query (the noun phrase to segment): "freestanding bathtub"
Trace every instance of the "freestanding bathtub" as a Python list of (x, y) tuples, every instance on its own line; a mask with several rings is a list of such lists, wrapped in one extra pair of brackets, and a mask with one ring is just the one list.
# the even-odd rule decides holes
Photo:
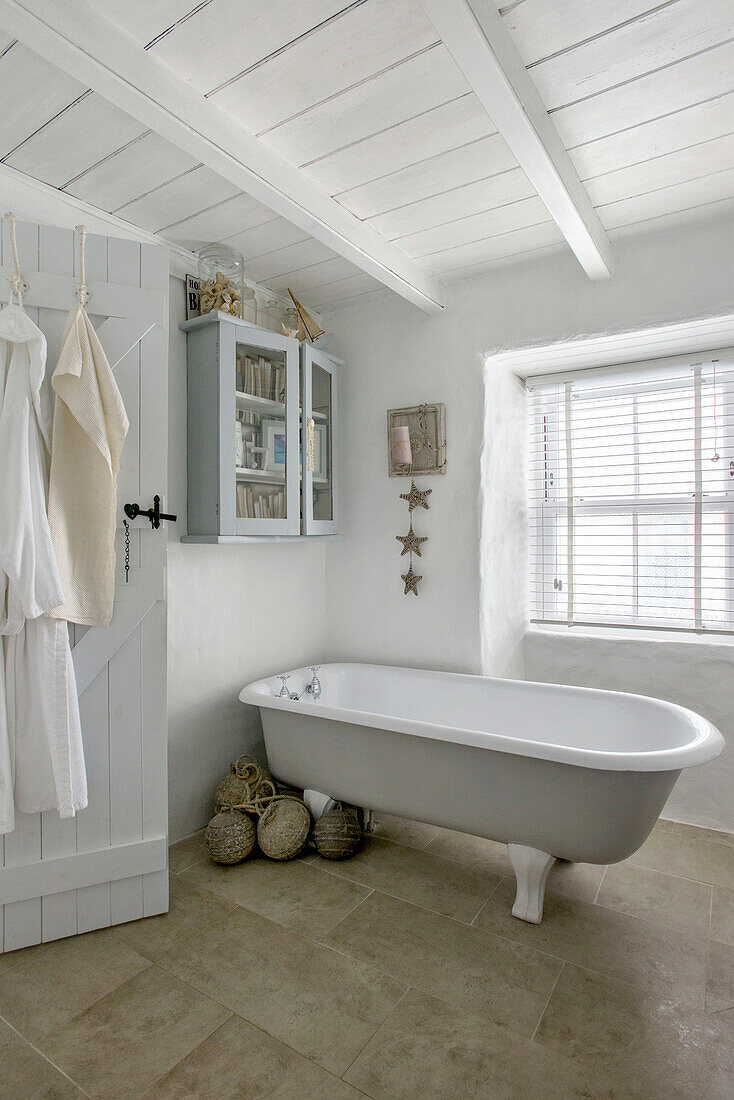
[(588, 863), (613, 863), (627, 858), (646, 840), (682, 769), (709, 761), (720, 753), (725, 743), (719, 731), (703, 717), (674, 704), (642, 696), (591, 689), (375, 665), (325, 664), (319, 673), (323, 693), (318, 700), (302, 692), (311, 678), (306, 668), (291, 671), (288, 687), (300, 699), (278, 698), (279, 680), (274, 676), (245, 686), (239, 699), (260, 708), (268, 760), (274, 775), (287, 782), (356, 804), (507, 843), (517, 880), (517, 894), (512, 913), (535, 924), (541, 921), (546, 878), (555, 858)]

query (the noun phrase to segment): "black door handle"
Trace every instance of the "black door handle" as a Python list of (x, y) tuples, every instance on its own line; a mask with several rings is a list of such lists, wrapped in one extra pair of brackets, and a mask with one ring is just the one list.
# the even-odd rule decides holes
[(152, 528), (156, 529), (160, 528), (161, 520), (176, 521), (178, 516), (172, 514), (168, 514), (160, 512), (160, 496), (155, 494), (153, 507), (148, 509), (143, 509), (136, 503), (126, 503), (123, 509), (125, 514), (129, 519), (133, 520), (141, 516), (145, 516), (150, 519)]

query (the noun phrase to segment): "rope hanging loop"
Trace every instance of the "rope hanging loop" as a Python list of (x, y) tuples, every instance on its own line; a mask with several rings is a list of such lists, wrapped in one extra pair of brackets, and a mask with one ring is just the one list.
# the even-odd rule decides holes
[(79, 236), (79, 273), (80, 279), (75, 288), (79, 307), (84, 308), (86, 304), (92, 297), (91, 292), (86, 284), (85, 261), (85, 247), (87, 231), (86, 226), (82, 225), (77, 225), (75, 229)]
[(23, 276), (20, 267), (16, 236), (16, 215), (12, 212), (8, 212), (4, 215), (8, 223), (11, 249), (14, 269), (14, 273), (8, 277), (11, 293), (20, 303), (29, 289), (29, 285)]

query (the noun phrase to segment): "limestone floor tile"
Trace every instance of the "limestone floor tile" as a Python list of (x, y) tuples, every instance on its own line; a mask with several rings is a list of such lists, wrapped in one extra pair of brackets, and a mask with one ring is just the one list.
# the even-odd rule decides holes
[[(514, 879), (514, 872), (506, 844), (479, 837), (448, 830), (441, 830), (438, 836), (427, 845), (426, 852), (458, 861), (479, 870)], [(558, 861), (551, 870), (546, 889), (553, 892), (593, 901), (606, 868), (600, 865), (565, 863)]]
[(515, 892), (513, 883), (505, 879), (477, 918), (476, 925), (563, 959), (620, 979), (653, 987), (661, 984), (698, 1007), (703, 1007), (705, 991), (706, 945), (704, 940), (596, 905), (551, 894), (546, 896), (541, 925), (532, 925), (512, 917), (511, 908)]
[(434, 839), (425, 847), (427, 852), (463, 863), (478, 870), (495, 875), (508, 876), (514, 874), (508, 852), (507, 845), (483, 838), (448, 830), (442, 829)]
[(208, 859), (196, 864), (180, 876), (186, 884), (209, 891), (315, 939), (321, 938), (370, 892), (367, 888), (324, 873), (320, 868), (299, 861), (277, 862), (259, 858), (230, 867), (219, 866)]
[(207, 891), (198, 890), (175, 875), (170, 875), (170, 908), (168, 913), (142, 919), (115, 926), (114, 931), (118, 939), (127, 944), (148, 960), (154, 961), (167, 952), (181, 950), (188, 939), (195, 934), (203, 930), (235, 908), (235, 904)]
[(494, 1023), (527, 1036), (532, 1035), (561, 966), (560, 961), (407, 903), (376, 893), (370, 897), (329, 934), (326, 943), (436, 997), (487, 1018)]
[(621, 982), (567, 963), (557, 983), (535, 1036), (535, 1043), (572, 1060), (583, 1072), (595, 1100), (732, 1100), (731, 1082), (734, 1071), (734, 1023), (685, 1007), (675, 999), (650, 994), (634, 984)]
[(680, 823), (674, 823), (672, 831), (676, 834), (706, 840), (715, 843), (719, 843), (730, 846), (734, 846), (734, 834), (720, 830), (712, 829)]
[(419, 849), (425, 848), (442, 830), (435, 826), (383, 813), (378, 811), (375, 816), (375, 829), (373, 835)]
[(148, 966), (150, 962), (118, 939), (110, 930), (103, 930), (43, 944), (17, 966), (0, 976), (0, 1014), (27, 1039), (32, 1042), (75, 1015)]
[(136, 1096), (180, 1061), (230, 1017), (228, 1010), (156, 967), (151, 966), (71, 1020), (44, 1037), (40, 1044), (41, 1051), (82, 1087), (89, 1096), (117, 1100)]
[(712, 940), (709, 946), (709, 955), (708, 976), (706, 996), (706, 1007), (709, 1012), (717, 1012), (734, 1008), (734, 947), (716, 942)]
[(204, 844), (204, 830), (200, 830), (189, 837), (170, 846), (169, 851), (169, 868), (172, 873), (179, 873), (198, 861), (208, 856)]
[(365, 841), (362, 851), (350, 859), (342, 862), (322, 861), (330, 872), (421, 906), (468, 923), (472, 920), (499, 882), (497, 875), (398, 844), (376, 838)]
[(711, 938), (719, 942), (734, 946), (734, 889), (726, 889), (722, 887), (714, 887), (711, 920)]
[(597, 904), (612, 909), (707, 938), (710, 919), (712, 886), (646, 868), (623, 863), (609, 866), (596, 899)]
[(57, 1069), (35, 1050), (8, 1025), (0, 1020), (0, 1096), (15, 1100), (81, 1100), (83, 1093)]
[(482, 1019), (416, 990), (411, 989), (349, 1069), (345, 1078), (375, 1100), (414, 1100), (419, 1097), (443, 1100), (489, 1098), (493, 1100), (529, 1100), (535, 1096), (550, 1100), (569, 1100), (590, 1094), (582, 1090), (576, 1069), (569, 1060), (557, 1056)]
[(605, 865), (599, 865), (556, 861), (551, 870), (547, 881), (546, 892), (590, 902), (595, 900), (606, 871)]
[(666, 834), (653, 831), (649, 839), (627, 862), (632, 865), (645, 867), (698, 881), (715, 885), (730, 886), (734, 880), (734, 846), (711, 841), (703, 837), (675, 832)]
[(195, 1098), (214, 1097), (218, 1100), (303, 1100), (310, 1097), (321, 1097), (325, 1100), (355, 1100), (360, 1094), (349, 1085), (239, 1017), (232, 1017), (190, 1054), (145, 1092), (143, 1100), (191, 1100)]
[(387, 1015), (405, 990), (404, 984), (362, 963), (312, 941), (248, 910), (238, 909), (188, 944), (184, 956), (166, 955), (160, 965), (330, 1071), (341, 1075)]
[(31, 946), (14, 951), (10, 951), (0, 954), (0, 975), (16, 966), (26, 960), (40, 949), (36, 946)]

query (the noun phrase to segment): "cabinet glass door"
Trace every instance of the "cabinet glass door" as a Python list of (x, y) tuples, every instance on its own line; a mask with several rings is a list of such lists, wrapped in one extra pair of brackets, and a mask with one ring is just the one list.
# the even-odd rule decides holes
[(324, 534), (336, 532), (336, 493), (333, 445), (336, 416), (336, 380), (337, 360), (308, 345), (302, 345), (302, 377), (303, 399), (302, 448), (304, 457), (303, 470), (303, 528), (305, 534)]
[(244, 332), (239, 330), (235, 346), (234, 489), (235, 525), (237, 534), (299, 534), (298, 467), (299, 456), (298, 423), (298, 354), (296, 341), (276, 335), (266, 337), (269, 347), (243, 340)]

